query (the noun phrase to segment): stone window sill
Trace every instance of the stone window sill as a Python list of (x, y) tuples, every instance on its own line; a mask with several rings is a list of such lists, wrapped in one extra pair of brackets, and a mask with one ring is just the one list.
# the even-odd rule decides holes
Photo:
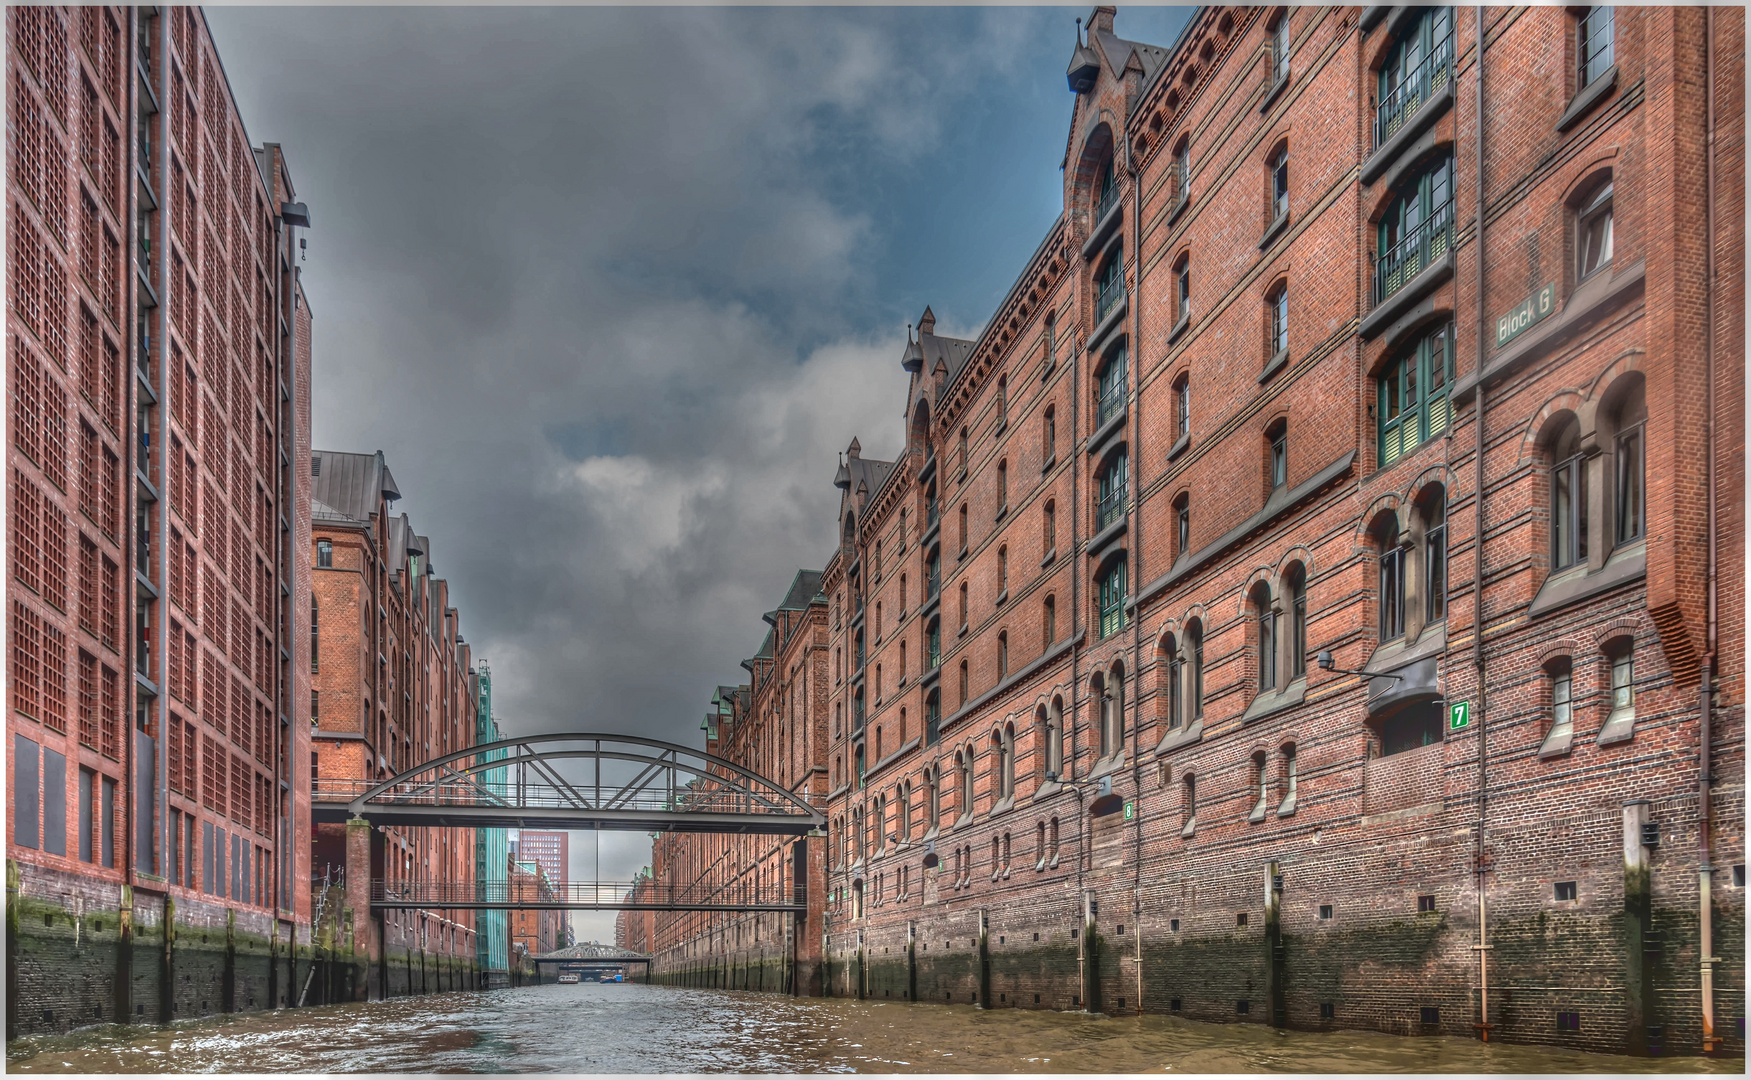
[(1170, 729), (1157, 746), (1155, 753), (1160, 755), (1200, 742), (1204, 729), (1204, 719), (1200, 718), (1188, 727)]
[(1186, 449), (1189, 444), (1189, 431), (1181, 434), (1167, 453), (1167, 460), (1172, 461), (1181, 453)]
[(1289, 214), (1286, 210), (1274, 219), (1266, 228), (1258, 244), (1259, 250), (1263, 251), (1271, 245), (1287, 226), (1289, 219)]
[(1291, 81), (1291, 74), (1290, 70), (1284, 70), (1281, 74), (1267, 89), (1258, 110), (1261, 114), (1267, 111)]
[(1560, 729), (1553, 728), (1540, 747), (1537, 757), (1541, 760), (1548, 760), (1568, 755), (1572, 751), (1573, 737), (1572, 723)]
[(1054, 547), (1043, 557), (1040, 564), (1041, 568), (1049, 566), (1056, 558), (1056, 549)]
[(1180, 834), (1181, 838), (1186, 839), (1193, 837), (1195, 830), (1195, 815), (1188, 819), (1182, 829)]
[(1009, 597), (1009, 591), (1005, 587), (995, 599), (995, 606), (1000, 606), (1006, 602)]
[(1168, 342), (1171, 344), (1183, 335), (1189, 324), (1189, 310), (1181, 315), (1178, 321), (1168, 335)]
[(1042, 475), (1050, 471), (1056, 463), (1056, 454), (1053, 452), (1047, 456), (1040, 470)]
[(1268, 802), (1262, 798), (1255, 806), (1248, 818), (1248, 823), (1253, 824), (1261, 823), (1266, 820), (1268, 812)]
[(1631, 707), (1613, 712), (1609, 715), (1596, 740), (1596, 745), (1605, 746), (1631, 741), (1634, 735), (1635, 710)]
[(1256, 380), (1261, 385), (1267, 382), (1278, 372), (1287, 365), (1289, 358), (1289, 350), (1285, 347), (1269, 359)]
[(1578, 601), (1589, 598), (1644, 577), (1646, 573), (1646, 546), (1643, 540), (1616, 550), (1597, 571), (1587, 572), (1583, 567), (1550, 575), (1535, 596), (1527, 613), (1532, 617), (1537, 617)]
[(1580, 121), (1594, 106), (1605, 98), (1615, 86), (1619, 72), (1618, 66), (1614, 65), (1576, 93), (1555, 125), (1559, 132), (1566, 131)]
[(1277, 816), (1280, 818), (1286, 818), (1294, 815), (1297, 807), (1297, 795), (1291, 794), (1286, 797), (1277, 810)]

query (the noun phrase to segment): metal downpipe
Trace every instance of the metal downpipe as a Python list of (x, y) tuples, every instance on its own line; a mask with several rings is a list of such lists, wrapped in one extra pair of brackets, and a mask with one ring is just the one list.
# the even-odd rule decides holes
[(1705, 378), (1705, 446), (1707, 457), (1706, 657), (1701, 669), (1698, 778), (1699, 804), (1699, 927), (1702, 1048), (1705, 1054), (1713, 1053), (1721, 1042), (1715, 1031), (1713, 971), (1712, 925), (1711, 808), (1711, 753), (1712, 687), (1718, 655), (1717, 590), (1717, 499), (1714, 343), (1715, 294), (1717, 269), (1715, 245), (1716, 127), (1714, 71), (1715, 14), (1712, 7), (1705, 9), (1706, 160), (1705, 183), (1705, 232), (1706, 254), (1704, 350)]
[[(1487, 933), (1487, 855), (1486, 840), (1487, 766), (1483, 589), (1484, 585), (1485, 491), (1486, 476), (1484, 423), (1487, 393), (1480, 378), (1476, 391), (1475, 426), (1474, 493), (1476, 524), (1474, 543), (1475, 569), (1473, 588), (1474, 603), (1473, 656), (1476, 678), (1476, 701), (1475, 719), (1478, 743), (1478, 802), (1476, 876), (1478, 931), (1479, 1013), (1478, 1028), (1481, 1041), (1489, 1041), (1488, 957), (1490, 949)], [(1482, 5), (1475, 8), (1476, 31), (1475, 92), (1476, 118), (1475, 168), (1476, 226), (1474, 240), (1477, 267), (1476, 300), (1478, 308), (1477, 371), (1483, 371), (1488, 330), (1485, 298), (1484, 95), (1485, 22)]]

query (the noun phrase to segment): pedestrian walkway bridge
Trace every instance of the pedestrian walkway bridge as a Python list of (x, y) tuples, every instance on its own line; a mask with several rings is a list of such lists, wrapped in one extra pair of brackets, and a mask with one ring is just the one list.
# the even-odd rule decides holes
[(370, 906), (376, 909), (530, 910), (637, 910), (807, 913), (806, 896), (782, 882), (761, 881), (753, 878), (717, 886), (695, 883), (680, 885), (646, 880), (642, 882), (567, 882), (537, 887), (513, 882), (483, 882), (461, 883), (421, 881), (371, 881)]
[(313, 819), (318, 823), (342, 823), (358, 817), (380, 826), (413, 826), (704, 832), (803, 836), (825, 828), (825, 815), (799, 795), (726, 759), (676, 744), (634, 736), (589, 733), (535, 735), (474, 746), (441, 756), (379, 781), (319, 779), (313, 785)]

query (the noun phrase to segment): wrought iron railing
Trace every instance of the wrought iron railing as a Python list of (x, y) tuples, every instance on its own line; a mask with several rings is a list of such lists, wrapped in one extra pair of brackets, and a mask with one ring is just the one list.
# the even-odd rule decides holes
[(1114, 385), (1103, 392), (1097, 401), (1097, 411), (1096, 428), (1104, 424), (1123, 410), (1126, 402), (1126, 390), (1122, 380), (1117, 380)]
[(1108, 214), (1120, 202), (1120, 185), (1116, 182), (1111, 184), (1102, 192), (1096, 205), (1092, 224), (1097, 224), (1105, 220)]
[(1377, 149), (1402, 127), (1430, 97), (1444, 88), (1453, 76), (1455, 54), (1453, 37), (1450, 32), (1403, 80), (1381, 99), (1377, 106), (1374, 130), (1374, 145)]
[(1392, 248), (1379, 254), (1374, 261), (1373, 303), (1380, 304), (1429, 265), (1446, 255), (1453, 245), (1455, 221), (1453, 202), (1449, 201), (1438, 208), (1422, 223), (1406, 235)]
[(1127, 492), (1127, 485), (1119, 485), (1098, 499), (1096, 511), (1096, 531), (1106, 528), (1122, 517), (1125, 511)]
[(1096, 299), (1095, 322), (1099, 323), (1124, 299), (1126, 292), (1122, 276), (1116, 275), (1111, 280), (1101, 287)]

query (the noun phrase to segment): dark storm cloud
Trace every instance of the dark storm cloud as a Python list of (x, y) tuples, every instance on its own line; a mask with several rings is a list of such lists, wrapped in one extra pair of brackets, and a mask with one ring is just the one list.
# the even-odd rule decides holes
[[(798, 567), (821, 568), (833, 547), (835, 453), (856, 433), (871, 457), (897, 449), (905, 381), (897, 361), (919, 283), (961, 290), (963, 311), (936, 307), (946, 327), (976, 331), (1054, 216), (1068, 98), (1061, 78), (1075, 10), (208, 8), (207, 14), (253, 141), (279, 141), (313, 221), (305, 280), (314, 316), (314, 432), (318, 448), (385, 452), (416, 528), (428, 536), (476, 654), (493, 663), (497, 710), (512, 732), (606, 729), (697, 742), (699, 720), (714, 684), (741, 681), (771, 609)], [(969, 245), (954, 224), (1000, 213), (991, 200), (1019, 207), (1009, 224)], [(615, 840), (614, 875), (637, 868), (649, 846), (640, 835)], [(975, 142), (992, 132), (1028, 157), (993, 161)]]

